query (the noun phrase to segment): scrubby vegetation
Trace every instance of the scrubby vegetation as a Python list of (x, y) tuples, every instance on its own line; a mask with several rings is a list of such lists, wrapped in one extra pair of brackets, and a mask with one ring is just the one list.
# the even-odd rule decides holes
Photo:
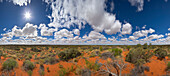
[(16, 66), (17, 68), (18, 64), (16, 60), (12, 59), (7, 59), (2, 65), (2, 70), (8, 71), (13, 70)]
[(76, 57), (81, 55), (81, 53), (76, 49), (70, 48), (72, 49), (67, 49), (63, 51), (58, 54), (59, 58), (62, 60), (68, 61), (68, 60)]
[[(79, 46), (80, 45), (72, 46), (20, 46), (0, 46), (0, 65), (2, 65), (2, 67), (0, 71), (0, 75), (5, 76), (12, 76), (19, 75), (23, 73), (27, 73), (30, 76), (37, 74), (41, 76), (45, 76), (51, 74), (54, 76), (65, 76), (69, 75), (88, 76), (92, 75), (93, 76), (98, 76), (102, 75), (103, 76), (107, 75), (128, 76), (139, 76), (143, 75), (145, 76), (145, 72), (143, 71), (147, 71), (149, 74), (148, 76), (156, 75), (153, 70), (153, 69), (149, 67), (149, 66), (153, 65), (152, 61), (155, 61), (156, 64), (158, 62), (162, 65), (158, 65), (163, 67), (156, 69), (157, 71), (161, 70), (161, 72), (169, 72), (170, 66), (169, 57), (170, 59), (170, 48), (167, 44), (167, 46), (157, 45), (151, 45), (143, 44), (145, 45), (138, 44), (136, 45), (123, 45), (117, 46), (107, 45), (90, 45), (92, 46), (87, 45)], [(161, 73), (161, 75), (165, 75), (165, 73)], [(15, 68), (18, 66), (19, 64), (19, 68)], [(22, 72), (22, 73), (18, 73), (18, 71)], [(11, 72), (10, 74), (5, 74), (8, 73)]]
[(122, 50), (117, 48), (113, 48), (111, 52), (114, 53), (114, 56), (120, 56), (122, 52)]
[(29, 70), (33, 70), (35, 68), (34, 64), (30, 61), (29, 60), (25, 60), (23, 63), (23, 66), (24, 70), (28, 71)]
[(157, 55), (158, 59), (161, 59), (162, 61), (163, 57), (164, 59), (166, 55), (167, 57), (167, 51), (161, 48), (158, 48), (158, 49), (154, 51), (156, 57)]
[(149, 61), (149, 58), (151, 58), (153, 54), (150, 50), (145, 50), (141, 48), (138, 48), (134, 49), (130, 50), (130, 51), (127, 55), (125, 60), (128, 62), (132, 63), (136, 65), (140, 65), (145, 63)]

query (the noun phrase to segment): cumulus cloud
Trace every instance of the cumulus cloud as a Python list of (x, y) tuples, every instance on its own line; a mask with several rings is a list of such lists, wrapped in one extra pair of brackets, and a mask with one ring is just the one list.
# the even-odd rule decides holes
[(131, 34), (132, 28), (131, 24), (127, 23), (123, 25), (122, 32), (120, 32), (124, 35), (125, 34)]
[(28, 23), (22, 28), (24, 29), (21, 29), (16, 26), (13, 27), (11, 32), (9, 32), (1, 35), (6, 37), (10, 37), (17, 36), (15, 37), (24, 36), (37, 36), (37, 25), (33, 25), (33, 24)]
[(149, 30), (145, 30), (137, 31), (133, 33), (134, 36), (139, 38), (140, 37), (147, 36), (149, 32), (150, 34), (151, 32), (151, 34), (155, 32), (155, 30), (151, 28)]
[(80, 33), (79, 29), (74, 29), (73, 31), (75, 35), (80, 35)]
[(134, 36), (129, 36), (129, 39), (132, 40), (136, 40), (138, 38)]
[(6, 28), (4, 28), (3, 31), (6, 31)]
[(40, 24), (39, 27), (39, 29), (41, 29), (40, 33), (41, 31), (41, 36), (53, 36), (53, 32), (58, 30), (54, 29), (51, 28), (50, 30), (48, 27), (47, 28), (45, 24)]
[(82, 38), (86, 38), (88, 40), (99, 40), (100, 39), (105, 40), (107, 38), (102, 34), (100, 33), (95, 31), (91, 31), (87, 37), (86, 35)]
[(170, 31), (170, 28), (168, 28), (168, 31)]
[(128, 0), (131, 4), (131, 6), (136, 6), (137, 7), (137, 11), (142, 11), (143, 9), (144, 4), (144, 0)]
[(54, 37), (57, 39), (64, 38), (62, 37), (67, 37), (68, 38), (73, 37), (72, 31), (68, 31), (67, 29), (62, 29), (62, 30), (55, 32)]
[(153, 39), (158, 39), (164, 37), (164, 35), (160, 35), (154, 34), (152, 35), (151, 35), (147, 38), (152, 40)]
[(167, 33), (164, 35), (169, 36), (170, 36), (170, 33)]
[[(26, 6), (31, 3), (31, 0), (5, 0), (11, 2), (11, 1), (16, 5), (22, 6)], [(0, 2), (3, 2), (3, 0), (0, 0)]]
[(147, 25), (145, 25), (141, 28), (144, 29), (145, 29)]
[[(50, 5), (52, 9), (52, 13), (49, 17), (51, 20), (52, 22), (48, 25), (51, 27), (69, 27), (74, 23), (79, 24), (84, 23), (84, 21), (89, 23), (95, 31), (101, 32), (104, 31), (108, 34), (114, 34), (118, 32), (120, 32), (121, 26), (121, 24), (118, 19), (117, 21), (115, 15), (109, 13), (105, 11), (105, 0), (55, 0), (57, 1), (49, 0), (45, 0), (46, 3)], [(53, 21), (52, 19), (53, 18)], [(62, 24), (64, 25), (61, 25)]]

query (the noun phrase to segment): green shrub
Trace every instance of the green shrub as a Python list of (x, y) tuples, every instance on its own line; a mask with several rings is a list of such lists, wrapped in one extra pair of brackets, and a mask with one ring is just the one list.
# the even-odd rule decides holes
[(60, 76), (65, 76), (67, 74), (67, 70), (64, 68), (63, 68), (58, 71), (59, 75)]
[(32, 76), (32, 70), (28, 70), (27, 72), (29, 76)]
[(30, 49), (34, 52), (41, 52), (41, 50), (40, 50), (35, 47), (34, 47)]
[(166, 70), (169, 71), (170, 71), (170, 60), (167, 65), (167, 66)]
[(159, 58), (157, 59), (161, 59), (165, 58), (166, 55), (167, 57), (167, 51), (160, 48), (158, 48), (158, 49), (154, 51), (155, 55)]
[(50, 72), (49, 67), (47, 67), (47, 72)]
[(148, 44), (146, 42), (143, 46), (143, 49), (147, 49), (148, 48)]
[(30, 54), (28, 54), (25, 59), (28, 60), (32, 59), (32, 55)]
[(94, 69), (92, 70), (98, 71), (100, 69), (100, 65), (96, 63), (92, 62), (89, 62), (86, 58), (85, 60), (86, 64), (88, 69)]
[(34, 58), (35, 61), (37, 59), (37, 55), (35, 55)]
[(114, 56), (120, 56), (122, 52), (122, 50), (117, 48), (113, 48), (111, 52), (114, 53)]
[(76, 49), (68, 49), (66, 50), (65, 50), (59, 53), (58, 55), (60, 59), (61, 60), (68, 61), (69, 59), (76, 58), (76, 57), (81, 55), (81, 53)]
[(60, 61), (54, 57), (47, 57), (49, 58), (45, 58), (45, 62), (43, 63), (48, 64), (54, 64)]
[(59, 68), (63, 68), (63, 65), (59, 64)]
[(127, 49), (130, 50), (131, 46), (130, 47), (128, 44)]
[(44, 69), (44, 65), (42, 64), (40, 64), (40, 68), (39, 72), (40, 76), (44, 76), (45, 74)]
[(142, 45), (141, 44), (137, 44), (137, 47), (141, 47)]
[(5, 61), (2, 65), (2, 69), (8, 71), (13, 70), (16, 66), (17, 68), (18, 64), (16, 60), (12, 59), (9, 59)]
[(150, 50), (145, 50), (141, 48), (137, 48), (130, 50), (130, 51), (126, 56), (125, 61), (132, 63), (136, 65), (140, 65), (144, 64), (144, 63), (149, 61), (149, 58), (151, 58), (153, 54)]
[(35, 68), (34, 64), (30, 61), (29, 60), (25, 60), (23, 63), (24, 70), (27, 70), (25, 71), (29, 70), (33, 70)]
[(99, 49), (101, 50), (99, 51), (103, 51), (103, 47), (101, 45)]
[(3, 57), (3, 52), (4, 51), (0, 50), (0, 60), (2, 55)]

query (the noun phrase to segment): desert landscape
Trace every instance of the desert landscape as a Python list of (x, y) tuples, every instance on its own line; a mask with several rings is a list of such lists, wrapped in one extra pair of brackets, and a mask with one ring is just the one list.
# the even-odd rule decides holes
[(46, 45), (41, 46), (39, 45), (33, 46), (12, 45), (0, 46), (0, 57), (1, 55), (0, 64), (0, 75), (3, 76), (166, 76), (170, 75), (170, 46), (166, 45), (162, 46), (150, 45), (145, 44), (143, 45), (140, 44), (131, 46), (127, 45), (114, 46), (104, 45), (64, 45), (44, 46)]
[(170, 76), (170, 0), (0, 0), (0, 76)]

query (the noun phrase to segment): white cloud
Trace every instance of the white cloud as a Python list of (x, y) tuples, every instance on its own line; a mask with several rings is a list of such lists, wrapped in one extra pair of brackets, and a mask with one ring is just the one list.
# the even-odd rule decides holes
[[(31, 3), (31, 0), (6, 0), (7, 1), (11, 2), (12, 1), (13, 3), (13, 4), (21, 6), (26, 6)], [(0, 0), (0, 2), (3, 2), (3, 0)]]
[(6, 28), (4, 28), (3, 31), (6, 31)]
[(137, 11), (142, 11), (143, 9), (144, 4), (144, 0), (128, 0), (131, 4), (131, 6), (136, 6), (138, 8)]
[(136, 37), (140, 37), (147, 36), (149, 32), (150, 34), (151, 32), (151, 34), (155, 32), (155, 30), (150, 28), (149, 30), (143, 30), (134, 32), (133, 35)]
[[(58, 27), (69, 27), (74, 23), (79, 24), (85, 21), (87, 21), (92, 27), (95, 31), (99, 31), (100, 32), (104, 31), (108, 34), (114, 34), (118, 32), (120, 32), (121, 24), (118, 20), (115, 20), (115, 15), (111, 14), (106, 12), (104, 8), (105, 8), (105, 0), (55, 0), (57, 1), (50, 0), (46, 0), (44, 1), (48, 4), (51, 4), (52, 12), (51, 16), (48, 17), (54, 20), (48, 25), (51, 27), (53, 26), (57, 28)], [(70, 16), (67, 15), (69, 14)], [(75, 18), (76, 16), (76, 20)], [(62, 24), (64, 25), (61, 25)]]
[(141, 28), (144, 29), (145, 29), (147, 25), (145, 25)]
[(80, 33), (79, 29), (74, 29), (73, 31), (75, 35), (80, 35)]
[(170, 36), (170, 33), (167, 33), (164, 35), (169, 36)]
[(87, 37), (86, 38), (90, 40), (94, 40), (98, 39), (96, 40), (103, 39), (105, 40), (107, 38), (102, 34), (100, 33), (95, 31), (91, 31)]
[(136, 40), (138, 38), (134, 36), (129, 36), (129, 39), (132, 40)]
[(165, 2), (168, 2), (168, 0), (165, 0)]
[(39, 29), (41, 29), (40, 33), (41, 31), (41, 36), (53, 36), (53, 32), (58, 30), (56, 29), (51, 29), (53, 28), (49, 29), (48, 26), (47, 28), (45, 24), (41, 24), (39, 25)]
[(168, 31), (170, 31), (170, 28), (168, 28)]
[(68, 31), (67, 29), (63, 29), (57, 32), (55, 32), (54, 37), (57, 39), (64, 38), (62, 37), (67, 37), (68, 38), (73, 37), (72, 31)]
[(164, 35), (160, 35), (154, 34), (152, 35), (151, 35), (147, 38), (152, 40), (153, 39), (158, 39), (164, 37)]
[(16, 26), (13, 27), (11, 32), (8, 32), (4, 34), (2, 34), (2, 36), (9, 37), (17, 36), (16, 37), (24, 36), (28, 37), (26, 36), (37, 36), (37, 25), (33, 25), (33, 24), (28, 23), (22, 28), (24, 29), (21, 29)]
[(127, 23), (123, 25), (122, 32), (120, 32), (124, 35), (125, 34), (131, 34), (132, 30), (132, 28), (131, 24)]
[(32, 0), (13, 0), (13, 2), (15, 5), (24, 6), (24, 5), (27, 6), (28, 2), (30, 5), (31, 1)]

